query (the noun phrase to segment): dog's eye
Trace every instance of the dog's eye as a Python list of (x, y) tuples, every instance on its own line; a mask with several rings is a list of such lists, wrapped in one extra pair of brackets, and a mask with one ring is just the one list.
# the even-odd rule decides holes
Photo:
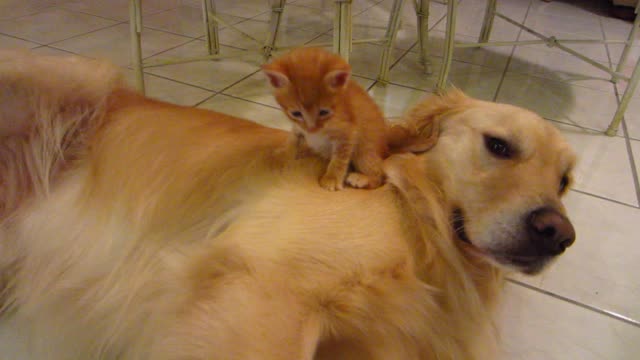
[(568, 176), (566, 175), (565, 175), (561, 178), (559, 192), (560, 194), (564, 193), (567, 189), (570, 183), (570, 180)]
[(319, 116), (321, 117), (325, 117), (330, 115), (331, 114), (331, 110), (327, 109), (320, 109), (318, 113)]
[(291, 116), (295, 118), (302, 119), (303, 115), (302, 115), (301, 111), (300, 111), (295, 110), (290, 112)]
[(510, 146), (508, 142), (502, 139), (493, 136), (485, 135), (484, 138), (485, 146), (490, 153), (497, 157), (505, 159), (511, 158), (513, 155), (513, 151)]

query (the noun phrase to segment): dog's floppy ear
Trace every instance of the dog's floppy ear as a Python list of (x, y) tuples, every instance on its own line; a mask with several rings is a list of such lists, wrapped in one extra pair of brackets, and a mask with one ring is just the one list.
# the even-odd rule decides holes
[(392, 153), (410, 152), (415, 153), (421, 153), (430, 150), (437, 142), (440, 129), (440, 122), (444, 115), (454, 111), (463, 109), (465, 104), (469, 103), (470, 99), (461, 91), (457, 89), (451, 89), (445, 93), (430, 96), (415, 106), (405, 117), (404, 122), (391, 127), (388, 136), (388, 143)]

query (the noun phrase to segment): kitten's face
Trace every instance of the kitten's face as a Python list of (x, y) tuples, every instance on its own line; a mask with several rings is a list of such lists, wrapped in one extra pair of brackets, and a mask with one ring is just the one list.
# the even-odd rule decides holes
[(310, 48), (304, 48), (295, 50), (269, 64), (263, 66), (263, 70), (275, 92), (275, 98), (289, 119), (301, 130), (311, 133), (321, 130), (328, 121), (333, 118), (343, 97), (343, 92), (350, 78), (350, 66), (338, 56), (323, 50)]
[(289, 119), (299, 128), (311, 133), (322, 129), (327, 121), (334, 115), (335, 107), (335, 96), (330, 96), (318, 97), (312, 101), (305, 101), (295, 94), (295, 87), (287, 90), (290, 90), (276, 95), (276, 99)]

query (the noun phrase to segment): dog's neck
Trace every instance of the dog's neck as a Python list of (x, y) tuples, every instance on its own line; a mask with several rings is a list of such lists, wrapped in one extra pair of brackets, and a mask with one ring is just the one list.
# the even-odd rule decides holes
[[(474, 344), (476, 340), (495, 344), (495, 334), (491, 325), (495, 307), (502, 283), (502, 271), (484, 260), (473, 255), (464, 249), (464, 244), (455, 239), (450, 221), (453, 209), (440, 185), (442, 181), (428, 171), (417, 166), (410, 169), (401, 185), (404, 199), (401, 206), (406, 207), (403, 213), (412, 214), (408, 228), (415, 232), (406, 237), (413, 240), (410, 245), (413, 249), (416, 276), (425, 284), (442, 293), (439, 306), (447, 311), (447, 326), (440, 329), (443, 333), (450, 332), (451, 338), (461, 338), (460, 344)], [(474, 358), (475, 346), (462, 350), (465, 354), (458, 354), (460, 358)]]

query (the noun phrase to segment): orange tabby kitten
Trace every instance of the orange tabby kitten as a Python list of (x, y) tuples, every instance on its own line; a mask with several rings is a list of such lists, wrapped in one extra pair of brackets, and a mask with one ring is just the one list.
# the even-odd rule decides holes
[[(355, 188), (374, 188), (380, 186), (383, 181), (382, 161), (387, 152), (386, 135), (387, 127), (383, 115), (373, 100), (362, 87), (350, 78), (351, 70), (350, 65), (339, 56), (318, 48), (299, 48), (262, 67), (275, 91), (275, 98), (293, 124), (292, 133), (300, 154), (306, 148), (330, 161), (325, 173), (320, 180), (320, 185), (327, 190), (341, 190), (345, 181)], [(350, 163), (356, 171), (347, 174)]]

